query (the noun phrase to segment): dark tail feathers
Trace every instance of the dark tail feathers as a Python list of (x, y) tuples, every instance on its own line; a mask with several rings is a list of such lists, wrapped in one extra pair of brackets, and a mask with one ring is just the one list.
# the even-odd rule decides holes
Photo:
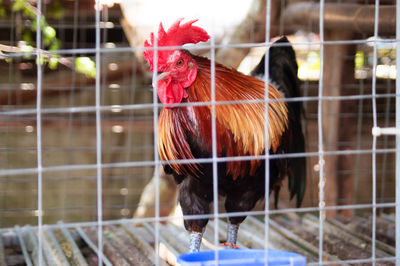
[[(286, 37), (282, 37), (272, 44), (269, 51), (269, 80), (274, 85), (283, 93), (286, 98), (296, 97), (300, 97), (300, 83), (297, 76), (298, 67), (294, 50)], [(290, 121), (289, 127), (286, 134), (290, 136), (285, 136), (285, 141), (283, 149), (286, 153), (300, 153), (305, 152), (305, 142), (301, 122), (303, 111), (302, 103), (299, 101), (294, 102), (288, 102), (289, 115)], [(303, 199), (306, 185), (306, 157), (288, 158), (288, 166), (289, 188), (292, 199), (297, 194), (296, 205), (299, 207)], [(252, 76), (263, 78), (265, 74), (265, 55), (258, 65), (251, 73)]]
[[(297, 65), (295, 53), (290, 43), (286, 37), (282, 37), (272, 44), (269, 50), (269, 78), (272, 83), (277, 86), (279, 90), (284, 93), (285, 97), (300, 97), (299, 81), (297, 77), (298, 65)], [(265, 55), (251, 73), (251, 75), (256, 77), (263, 78), (265, 74)], [(299, 107), (301, 110), (301, 103), (297, 101)]]

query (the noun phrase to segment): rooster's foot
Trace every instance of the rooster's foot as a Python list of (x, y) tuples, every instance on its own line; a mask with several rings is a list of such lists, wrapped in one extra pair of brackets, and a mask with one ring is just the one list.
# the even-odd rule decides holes
[(239, 248), (236, 244), (228, 242), (224, 242), (226, 243), (221, 243), (220, 246), (225, 249), (239, 249)]

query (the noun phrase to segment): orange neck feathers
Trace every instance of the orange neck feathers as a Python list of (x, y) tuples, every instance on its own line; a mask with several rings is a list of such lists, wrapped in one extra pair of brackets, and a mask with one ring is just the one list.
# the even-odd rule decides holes
[[(259, 155), (263, 154), (266, 148), (265, 142), (264, 125), (265, 106), (263, 102), (254, 102), (250, 103), (216, 104), (217, 146), (218, 156), (236, 156)], [(170, 109), (163, 109), (160, 114), (159, 121), (159, 147), (160, 159), (165, 160), (194, 159), (188, 140), (188, 135), (192, 135), (193, 137), (205, 151), (211, 154), (211, 105), (195, 107), (181, 107)], [(216, 101), (255, 101), (264, 99), (264, 81), (242, 74), (235, 70), (216, 64), (215, 79), (215, 95)], [(280, 144), (281, 137), (288, 125), (288, 111), (285, 103), (281, 101), (271, 101), (268, 106), (268, 148), (275, 152)], [(193, 56), (198, 65), (198, 75), (193, 84), (187, 89), (188, 97), (187, 102), (211, 102), (211, 84), (210, 61), (205, 58)], [(240, 176), (253, 175), (261, 161), (253, 160), (251, 161), (236, 161), (227, 163), (227, 172), (234, 179)], [(197, 176), (200, 170), (197, 164), (179, 164), (171, 163), (171, 168), (179, 174)], [(274, 87), (269, 84), (268, 95), (271, 100), (281, 99), (283, 95)]]

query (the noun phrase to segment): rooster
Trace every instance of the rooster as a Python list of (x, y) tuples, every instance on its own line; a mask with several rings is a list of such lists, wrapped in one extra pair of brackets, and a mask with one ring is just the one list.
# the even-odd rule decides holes
[[(210, 205), (213, 200), (213, 164), (209, 162), (198, 163), (195, 159), (204, 158), (212, 158), (212, 119), (215, 119), (216, 152), (218, 157), (259, 156), (255, 158), (246, 157), (239, 160), (225, 160), (217, 163), (218, 183), (218, 193), (225, 198), (225, 209), (229, 213), (250, 211), (265, 195), (265, 161), (262, 157), (266, 150), (271, 154), (279, 154), (304, 152), (304, 139), (300, 123), (302, 107), (300, 102), (292, 101), (285, 103), (284, 97), (300, 97), (299, 82), (297, 78), (297, 65), (294, 52), (287, 39), (283, 37), (276, 42), (283, 45), (272, 45), (269, 52), (269, 76), (271, 81), (268, 87), (268, 138), (265, 137), (265, 82), (261, 79), (264, 75), (264, 58), (249, 76), (217, 63), (215, 65), (215, 116), (212, 115), (211, 96), (211, 61), (207, 58), (194, 55), (185, 49), (158, 49), (157, 54), (157, 62), (154, 61), (154, 49), (155, 35), (151, 33), (149, 41), (145, 41), (144, 59), (150, 64), (150, 70), (157, 73), (153, 85), (157, 90), (158, 97), (164, 106), (159, 115), (158, 134), (158, 149), (161, 160), (165, 161), (164, 172), (172, 174), (179, 187), (178, 200), (183, 211), (185, 228), (190, 232), (189, 252), (199, 251), (204, 230), (208, 222), (207, 218), (187, 218), (186, 215), (206, 215), (210, 213)], [(305, 158), (281, 158), (271, 159), (268, 165), (269, 171), (270, 193), (274, 191), (276, 204), (282, 180), (287, 176), (291, 197), (297, 196), (297, 207), (302, 203), (305, 187)], [(182, 24), (182, 20), (177, 20), (166, 32), (160, 22), (157, 41), (157, 46), (180, 46), (190, 43), (206, 42), (210, 37), (204, 29), (194, 25), (195, 20)], [(229, 216), (227, 243), (222, 244), (229, 248), (235, 248), (239, 226), (247, 216)], [(180, 164), (179, 160), (191, 160)]]

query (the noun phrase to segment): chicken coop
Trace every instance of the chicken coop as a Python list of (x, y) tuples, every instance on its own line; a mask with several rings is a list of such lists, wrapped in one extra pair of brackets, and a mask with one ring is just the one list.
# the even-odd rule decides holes
[[(157, 46), (158, 28), (161, 21), (166, 30), (178, 19), (197, 20), (194, 24), (208, 32), (210, 40), (182, 47), (195, 55), (209, 58), (211, 74), (218, 62), (249, 76), (265, 54), (266, 61), (270, 58), (271, 46), (280, 36), (286, 36), (295, 52), (300, 95), (280, 102), (301, 103), (301, 114), (297, 119), (304, 137), (304, 151), (253, 156), (219, 156), (217, 150), (216, 126), (211, 127), (213, 156), (199, 160), (213, 166), (213, 198), (209, 214), (198, 215), (209, 219), (200, 250), (217, 250), (226, 239), (229, 215), (218, 192), (218, 163), (255, 159), (266, 162), (264, 193), (270, 188), (269, 162), (282, 158), (305, 158), (306, 178), (304, 197), (299, 208), (291, 197), (290, 183), (285, 179), (277, 185), (281, 188), (278, 204), (273, 194), (258, 202), (252, 210), (233, 215), (247, 215), (238, 232), (237, 246), (241, 249), (285, 250), (303, 255), (309, 265), (395, 265), (400, 262), (400, 125), (400, 74), (397, 70), (400, 66), (400, 1), (396, 0), (308, 0), (163, 1), (159, 0), (0, 0), (0, 126), (0, 265), (177, 265), (178, 255), (189, 252), (189, 235), (183, 224), (184, 215), (177, 201), (178, 188), (171, 174), (163, 170), (167, 163), (159, 155), (159, 116), (165, 104), (158, 99), (156, 76), (143, 56), (144, 51), (155, 51), (155, 66), (163, 49)], [(219, 103), (212, 96), (210, 101), (198, 103), (215, 111)], [(274, 74), (266, 62), (263, 80), (266, 85)], [(152, 31), (156, 36), (153, 48), (143, 46)], [(215, 74), (210, 75), (211, 95), (215, 94)], [(268, 140), (268, 118), (264, 134)], [(232, 106), (238, 102), (224, 102)]]

